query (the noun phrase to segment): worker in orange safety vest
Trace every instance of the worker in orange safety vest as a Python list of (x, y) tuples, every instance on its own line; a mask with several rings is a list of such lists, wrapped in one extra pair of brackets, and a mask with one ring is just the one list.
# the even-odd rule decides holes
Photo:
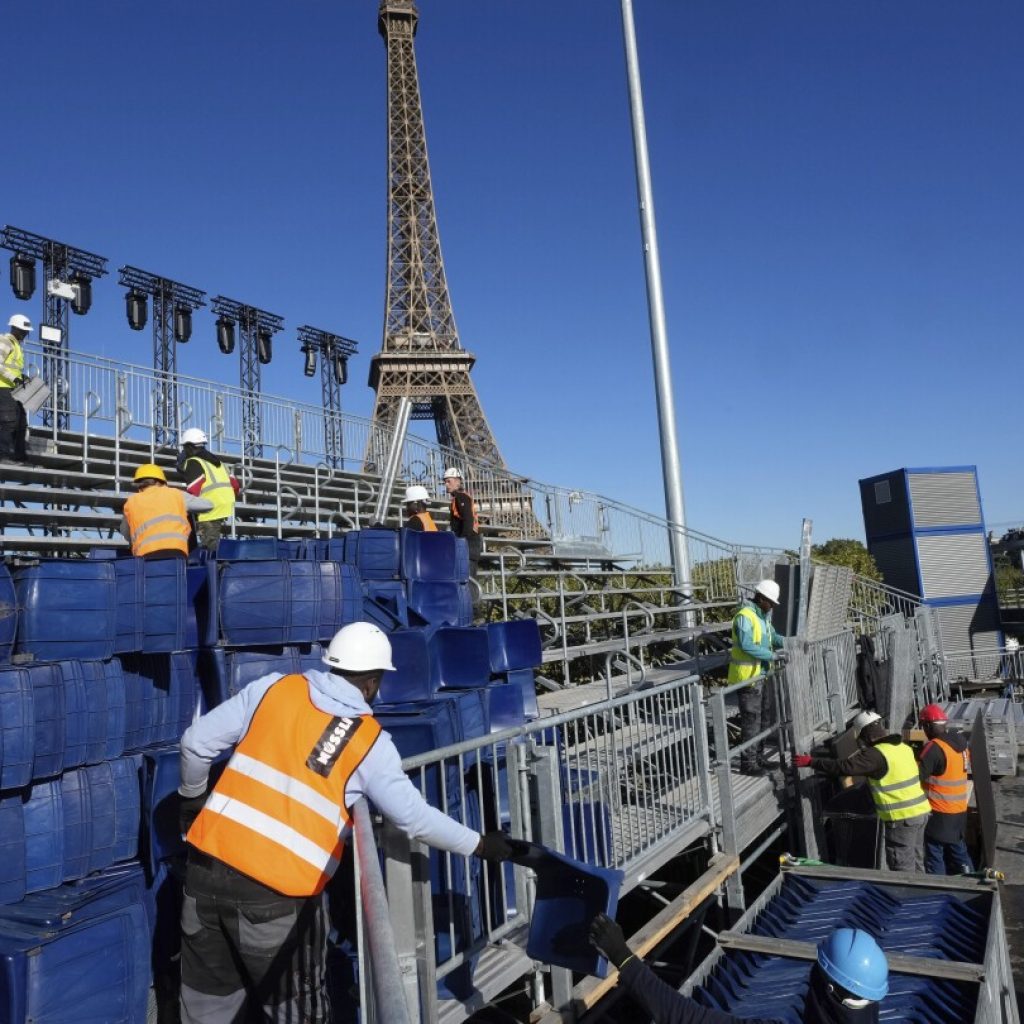
[(919, 721), (929, 740), (919, 754), (921, 783), (931, 807), (931, 814), (925, 832), (925, 867), (927, 874), (971, 873), (974, 868), (964, 837), (968, 800), (970, 760), (967, 737), (961, 733), (947, 730), (947, 716), (938, 704), (930, 704), (921, 709)]

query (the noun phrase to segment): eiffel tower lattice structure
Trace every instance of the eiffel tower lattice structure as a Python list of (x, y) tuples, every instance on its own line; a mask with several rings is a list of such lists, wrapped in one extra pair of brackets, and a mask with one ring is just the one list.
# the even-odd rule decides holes
[(446, 279), (436, 218), (414, 47), (419, 12), (412, 0), (381, 0), (377, 25), (387, 47), (388, 103), (388, 275), (383, 347), (371, 362), (369, 383), (376, 391), (371, 437), (366, 456), (367, 468), (382, 463), (381, 439), (389, 435), (402, 397), (411, 398), (413, 420), (433, 420), (439, 443), (466, 461), (467, 483), (488, 519), (534, 536), (544, 534), (521, 487), (513, 482), (498, 481), (490, 472), (474, 474), (473, 465), (503, 472), (505, 464), (469, 374), (476, 358), (460, 344)]

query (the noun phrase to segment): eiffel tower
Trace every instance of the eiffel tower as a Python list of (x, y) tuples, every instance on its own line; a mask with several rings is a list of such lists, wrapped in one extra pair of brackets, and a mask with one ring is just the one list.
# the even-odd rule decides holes
[[(460, 345), (445, 274), (435, 212), (413, 40), (419, 19), (414, 0), (380, 0), (377, 25), (387, 47), (388, 97), (388, 276), (383, 348), (371, 361), (369, 383), (376, 393), (372, 424), (389, 432), (403, 395), (412, 399), (412, 419), (434, 421), (438, 442), (469, 459), (500, 470), (506, 468), (469, 374), (476, 359)], [(373, 450), (377, 430), (372, 430), (366, 463), (374, 464), (381, 455)]]

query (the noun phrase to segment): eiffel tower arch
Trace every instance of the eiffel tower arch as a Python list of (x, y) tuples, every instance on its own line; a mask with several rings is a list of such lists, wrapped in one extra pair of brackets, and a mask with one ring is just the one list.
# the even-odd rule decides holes
[(375, 391), (373, 422), (365, 460), (368, 468), (383, 464), (381, 448), (394, 423), (401, 397), (412, 399), (412, 419), (433, 421), (438, 442), (464, 462), (468, 485), (484, 517), (530, 537), (544, 534), (533, 513), (530, 498), (519, 484), (501, 478), (506, 467), (470, 375), (476, 358), (460, 344), (446, 278), (436, 217), (413, 40), (418, 26), (418, 12), (413, 0), (381, 0), (377, 25), (387, 47), (388, 112), (388, 267), (385, 318), (382, 349), (371, 361), (369, 384)]

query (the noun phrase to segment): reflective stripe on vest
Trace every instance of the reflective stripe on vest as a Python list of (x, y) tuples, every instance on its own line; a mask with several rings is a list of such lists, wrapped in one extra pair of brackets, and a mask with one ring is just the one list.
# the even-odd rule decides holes
[(129, 497), (124, 506), (124, 515), (129, 527), (132, 555), (141, 556), (162, 550), (176, 550), (188, 555), (188, 541), (191, 531), (187, 516), (184, 497), (180, 492), (166, 486), (154, 485)]
[(429, 532), (437, 532), (437, 528), (432, 518), (428, 512), (420, 512), (414, 514), (413, 518), (418, 519), (421, 523), (424, 531)]
[(731, 684), (751, 680), (763, 674), (762, 661), (746, 653), (739, 645), (737, 619), (742, 616), (750, 621), (752, 628), (752, 639), (755, 644), (762, 644), (764, 633), (762, 620), (752, 608), (745, 606), (740, 608), (733, 620), (732, 629), (732, 644), (727, 681)]
[(931, 807), (920, 783), (917, 762), (909, 745), (884, 742), (875, 745), (875, 749), (881, 752), (887, 764), (886, 774), (879, 780), (868, 778), (869, 785), (878, 817), (885, 823), (927, 815)]
[[(463, 491), (470, 500), (470, 504), (472, 511), (472, 528), (474, 533), (479, 533), (480, 531), (478, 516), (475, 502), (467, 492)], [(450, 514), (453, 519), (462, 519), (458, 511), (457, 504), (453, 497), (450, 503)]]
[(188, 834), (188, 843), (284, 895), (304, 897), (321, 892), (338, 867), (350, 821), (344, 793), (348, 782), (380, 735), (381, 727), (371, 716), (336, 717), (319, 710), (310, 700), (308, 680), (295, 673), (278, 680), (267, 691), (221, 777)]
[(10, 334), (2, 334), (0, 338), (0, 388), (12, 388), (15, 382), (23, 375), (24, 361), (23, 350), (17, 340)]
[(967, 774), (970, 763), (969, 753), (965, 751), (957, 751), (946, 741), (937, 738), (930, 741), (939, 746), (945, 757), (945, 771), (939, 775), (933, 775), (923, 781), (923, 787), (933, 811), (940, 813), (951, 814), (965, 813), (968, 808), (968, 785)]
[(217, 466), (205, 460), (193, 456), (192, 460), (198, 463), (204, 473), (204, 482), (198, 497), (210, 500), (213, 504), (213, 509), (197, 514), (198, 522), (227, 519), (233, 514), (235, 503), (235, 493), (230, 481), (230, 472), (223, 464)]

